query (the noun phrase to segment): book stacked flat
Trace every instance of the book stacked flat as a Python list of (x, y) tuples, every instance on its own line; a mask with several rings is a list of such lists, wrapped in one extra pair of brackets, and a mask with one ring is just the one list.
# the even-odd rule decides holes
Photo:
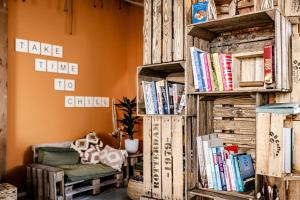
[(251, 156), (245, 153), (237, 153), (238, 148), (236, 145), (226, 146), (223, 145), (223, 141), (218, 138), (216, 134), (212, 134), (208, 135), (202, 136), (197, 137), (197, 147), (199, 166), (201, 179), (200, 180), (200, 185), (204, 188), (208, 188), (217, 190), (228, 191), (233, 191), (242, 192), (254, 189), (255, 178), (255, 174), (253, 162)]
[(233, 90), (232, 67), (232, 58), (231, 54), (221, 54), (215, 53), (211, 54), (203, 51), (195, 47), (191, 47), (191, 52), (192, 64), (194, 83), (195, 89), (201, 92), (225, 91), (229, 91)]
[(142, 85), (144, 97), (145, 106), (146, 110), (146, 114), (174, 114), (174, 115), (182, 113), (185, 106), (184, 85), (185, 84), (176, 83), (164, 80), (160, 80), (162, 81), (142, 81)]

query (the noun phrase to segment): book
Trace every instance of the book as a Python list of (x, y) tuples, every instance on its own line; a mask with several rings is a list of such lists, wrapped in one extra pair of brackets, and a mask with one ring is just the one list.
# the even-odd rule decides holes
[(158, 102), (159, 114), (169, 114), (168, 111), (167, 95), (165, 83), (165, 80), (160, 80), (162, 81), (157, 81), (156, 83), (156, 87)]
[(157, 102), (156, 95), (155, 83), (152, 81), (153, 82), (146, 81), (142, 81), (142, 85), (144, 97), (146, 113), (149, 114), (158, 114)]
[(184, 92), (184, 84), (174, 83), (173, 86), (173, 95), (174, 109), (174, 113), (175, 115), (178, 114), (178, 111), (181, 99)]
[(181, 100), (179, 106), (178, 113), (181, 114), (182, 113), (184, 108), (185, 108), (186, 102), (186, 97), (184, 93), (181, 98)]
[(267, 84), (272, 84), (274, 82), (275, 78), (275, 68), (274, 70), (275, 65), (274, 61), (275, 61), (274, 53), (274, 49), (272, 45), (266, 45), (264, 48), (264, 82)]
[(199, 164), (200, 177), (200, 181), (201, 187), (206, 188), (206, 187), (211, 188), (213, 188), (212, 176), (211, 173), (210, 165), (207, 155), (208, 157), (208, 145), (209, 135), (203, 135), (205, 136), (200, 136), (196, 137), (197, 147), (198, 158)]
[(210, 74), (211, 92), (212, 91), (217, 91), (218, 89), (218, 87), (216, 79), (216, 75), (211, 63), (211, 58), (209, 53), (206, 53), (205, 55), (209, 70)]
[(223, 159), (222, 152), (223, 154), (222, 147), (217, 147), (216, 149), (217, 159), (217, 163), (219, 168), (220, 178), (221, 183), (221, 187), (223, 191), (227, 191), (227, 187), (226, 182), (225, 174), (223, 162)]
[(221, 74), (223, 86), (223, 90), (225, 91), (229, 91), (233, 90), (233, 86), (232, 71), (232, 58), (231, 54), (220, 54), (219, 57), (219, 61), (221, 68)]
[(213, 148), (208, 148), (209, 157), (209, 161), (210, 165), (212, 178), (213, 184), (213, 188), (216, 190), (218, 190), (217, 177), (215, 169), (214, 160), (212, 149)]
[(205, 2), (200, 2), (192, 5), (192, 21), (193, 25), (195, 23), (203, 23), (207, 21), (208, 2), (207, 1)]
[(229, 161), (230, 159), (229, 164), (230, 168), (232, 177), (232, 187), (234, 191), (238, 191), (238, 183), (235, 167), (235, 163), (234, 159), (233, 154), (230, 154), (229, 157)]
[(292, 173), (292, 145), (293, 129), (291, 128), (283, 128), (283, 168), (285, 173)]
[(174, 114), (174, 106), (173, 91), (173, 84), (171, 82), (167, 81), (165, 81), (166, 85), (165, 88), (166, 86), (166, 92), (167, 106), (168, 114)]
[(216, 79), (218, 83), (218, 91), (222, 91), (224, 90), (222, 78), (221, 72), (221, 68), (219, 60), (219, 56), (218, 53), (214, 53), (213, 55), (212, 53), (212, 63), (213, 67), (215, 70), (216, 75)]
[(233, 154), (233, 161), (234, 159), (233, 163), (236, 176), (236, 182), (237, 188), (237, 192), (244, 192), (244, 189), (241, 176), (240, 171), (239, 165), (236, 153), (234, 156)]
[(209, 64), (208, 55), (207, 57), (208, 53), (202, 53), (202, 57), (204, 65), (205, 73), (205, 78), (207, 85), (207, 92), (211, 92), (212, 90), (212, 82), (213, 82), (211, 78), (211, 74)]
[(215, 171), (216, 177), (216, 181), (218, 190), (222, 190), (221, 178), (219, 166), (218, 164), (217, 149), (218, 148), (215, 147), (211, 148), (213, 157), (213, 163)]
[(287, 114), (296, 114), (300, 113), (300, 104), (296, 103), (277, 103), (273, 104), (269, 104), (258, 107), (256, 107), (256, 112), (259, 113), (270, 113)]
[(203, 87), (201, 79), (200, 69), (200, 65), (199, 64), (200, 60), (198, 52), (196, 48), (197, 47), (191, 47), (191, 52), (192, 66), (193, 76), (195, 89), (198, 90), (203, 91)]

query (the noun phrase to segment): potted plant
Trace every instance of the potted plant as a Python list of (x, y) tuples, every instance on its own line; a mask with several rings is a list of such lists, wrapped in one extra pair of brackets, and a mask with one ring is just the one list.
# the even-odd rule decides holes
[(139, 124), (139, 118), (136, 114), (136, 98), (135, 98), (131, 100), (127, 97), (123, 97), (123, 101), (119, 100), (119, 104), (114, 104), (121, 110), (123, 115), (121, 120), (117, 120), (121, 123), (121, 131), (128, 135), (128, 139), (125, 139), (125, 149), (130, 153), (135, 153), (138, 151), (139, 145), (139, 140), (133, 138), (134, 133), (136, 132), (135, 128), (136, 124)]

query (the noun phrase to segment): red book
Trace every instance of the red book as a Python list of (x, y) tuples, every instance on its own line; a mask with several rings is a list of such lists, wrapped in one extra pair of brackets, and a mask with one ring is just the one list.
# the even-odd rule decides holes
[(274, 50), (272, 45), (266, 45), (264, 48), (264, 80), (266, 84), (271, 84), (273, 83), (275, 79), (274, 64)]
[(228, 159), (229, 158), (229, 154), (234, 154), (238, 152), (237, 149), (238, 149), (237, 145), (232, 145), (228, 146), (225, 146), (224, 149), (225, 159)]
[(221, 73), (223, 85), (224, 91), (229, 91), (233, 90), (233, 86), (232, 69), (232, 58), (231, 54), (220, 54), (219, 57), (221, 68)]

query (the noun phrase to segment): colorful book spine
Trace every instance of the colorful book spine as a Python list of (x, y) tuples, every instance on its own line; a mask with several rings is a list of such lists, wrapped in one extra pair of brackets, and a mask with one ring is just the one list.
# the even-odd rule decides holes
[(191, 47), (191, 51), (192, 65), (193, 72), (194, 84), (196, 90), (199, 90), (200, 86), (199, 88), (199, 83), (200, 73), (198, 69), (197, 68), (196, 63), (196, 59), (197, 55), (198, 55), (196, 50), (195, 47)]
[(213, 56), (211, 54), (207, 54), (208, 62), (209, 60), (209, 65), (211, 69), (210, 72), (211, 70), (211, 77), (212, 75), (211, 79), (213, 83), (213, 89), (214, 91), (218, 91), (219, 89), (219, 87), (217, 79), (216, 71), (215, 66), (213, 62)]
[(234, 163), (236, 175), (237, 185), (237, 191), (240, 192), (244, 192), (243, 181), (240, 173), (240, 169), (238, 161), (237, 155), (235, 155), (233, 156), (234, 160)]
[(227, 174), (228, 178), (229, 186), (230, 190), (228, 191), (234, 191), (235, 189), (233, 181), (231, 165), (229, 164), (231, 164), (230, 159), (226, 159)]
[(157, 98), (158, 106), (159, 114), (164, 114), (163, 110), (162, 95), (160, 84), (159, 82), (156, 82), (156, 86)]
[(221, 69), (221, 73), (223, 85), (224, 91), (231, 91), (233, 88), (232, 70), (232, 56), (229, 54), (220, 54), (219, 57)]
[(166, 82), (166, 90), (167, 96), (166, 94), (167, 100), (168, 115), (169, 114), (174, 114), (174, 108), (173, 93), (173, 84), (167, 81)]
[(208, 148), (209, 158), (210, 165), (212, 177), (213, 184), (213, 188), (216, 190), (218, 190), (218, 186), (217, 181), (216, 173), (214, 165), (214, 159), (213, 155), (212, 148)]
[(226, 182), (227, 190), (227, 191), (231, 191), (232, 190), (230, 181), (229, 178), (230, 180), (230, 175), (228, 173), (228, 167), (226, 161), (224, 147), (220, 147), (221, 154), (223, 163), (224, 173)]
[(209, 53), (203, 53), (203, 57), (205, 69), (206, 74), (207, 90), (209, 92), (213, 91), (212, 90), (212, 84), (211, 73), (209, 65), (208, 54)]
[(218, 163), (217, 152), (216, 148), (212, 148), (213, 161), (216, 174), (216, 176), (217, 186), (218, 190), (222, 190), (221, 178), (220, 171)]
[(215, 54), (212, 54), (213, 59), (213, 63), (216, 73), (217, 80), (219, 89), (219, 91), (224, 91), (222, 78), (221, 71), (221, 65), (220, 67), (219, 57), (218, 53), (213, 53)]
[(197, 63), (199, 70), (201, 79), (200, 77), (201, 84), (200, 82), (199, 85), (202, 85), (202, 90), (200, 91), (207, 92), (207, 87), (206, 76), (204, 63), (203, 58), (203, 54), (202, 52), (198, 50), (198, 63)]
[(154, 114), (158, 114), (159, 112), (158, 110), (157, 95), (155, 81), (152, 81), (151, 84), (151, 91), (152, 99), (151, 99), (153, 103), (154, 111), (153, 115)]
[(217, 147), (219, 148), (216, 148), (217, 154), (217, 159), (220, 173), (220, 177), (222, 189), (223, 191), (227, 191), (226, 181), (224, 167), (223, 163), (223, 159), (221, 158), (223, 158), (221, 150), (221, 147)]
[(235, 165), (234, 158), (232, 154), (230, 154), (229, 157), (230, 163), (230, 167), (232, 174), (232, 184), (233, 190), (238, 191), (238, 186), (237, 182), (238, 183), (235, 169)]
[(274, 82), (275, 78), (275, 74), (274, 65), (275, 65), (274, 60), (274, 50), (272, 45), (268, 45), (264, 47), (264, 80), (266, 84), (272, 84)]

